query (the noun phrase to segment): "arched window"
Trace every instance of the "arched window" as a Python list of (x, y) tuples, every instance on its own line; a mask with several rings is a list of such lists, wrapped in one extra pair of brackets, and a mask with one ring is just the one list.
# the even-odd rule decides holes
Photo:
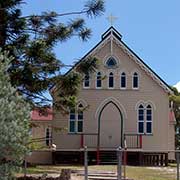
[(114, 76), (112, 72), (109, 74), (109, 88), (113, 88), (114, 86)]
[(109, 68), (113, 68), (117, 66), (117, 63), (114, 57), (110, 57), (106, 62), (106, 66)]
[(140, 106), (139, 104), (138, 111), (138, 133), (144, 133), (144, 108), (142, 104)]
[(77, 110), (74, 109), (74, 108), (70, 110), (69, 125), (69, 132), (72, 133), (79, 133), (83, 132), (83, 105), (81, 104), (79, 104)]
[(102, 82), (101, 78), (102, 80), (101, 73), (102, 72), (98, 72), (96, 78), (96, 86), (97, 88), (101, 88), (102, 86)]
[(140, 106), (139, 104), (138, 111), (138, 133), (142, 134), (143, 133), (148, 134), (152, 134), (152, 124), (153, 120), (152, 113), (153, 110), (151, 105), (150, 104), (145, 107), (141, 104)]
[(69, 128), (69, 132), (71, 133), (75, 133), (76, 131), (76, 117), (75, 110), (73, 107), (70, 111), (70, 116), (69, 121), (70, 119)]
[(122, 74), (121, 72), (121, 78), (120, 78), (121, 80), (120, 85), (121, 83), (120, 87), (122, 88), (126, 88), (126, 75), (124, 71)]
[(152, 109), (151, 105), (148, 105), (146, 108), (146, 132), (147, 134), (151, 134), (152, 132)]
[(89, 88), (90, 86), (90, 78), (89, 74), (86, 74), (84, 77), (84, 86), (85, 88)]
[(77, 125), (77, 132), (83, 132), (83, 105), (81, 104), (79, 104), (78, 108), (78, 112)]
[(133, 88), (136, 89), (139, 87), (139, 80), (138, 73), (135, 72), (133, 75)]
[(51, 140), (51, 135), (50, 128), (46, 128), (46, 144), (48, 147), (51, 143), (50, 144)]

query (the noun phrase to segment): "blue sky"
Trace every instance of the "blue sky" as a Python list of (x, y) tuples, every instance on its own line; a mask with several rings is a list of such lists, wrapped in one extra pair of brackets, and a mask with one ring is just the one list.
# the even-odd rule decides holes
[[(123, 36), (122, 40), (136, 53), (164, 80), (170, 85), (174, 85), (180, 81), (180, 9), (179, 11), (180, 4), (180, 0), (153, 0), (149, 1), (145, 0), (106, 0), (106, 10), (103, 16), (93, 19), (88, 19), (84, 16), (83, 16), (86, 20), (87, 26), (91, 28), (93, 32), (91, 39), (87, 42), (82, 42), (76, 37), (62, 44), (58, 44), (55, 50), (57, 57), (62, 60), (66, 64), (71, 64), (82, 57), (94, 46), (100, 41), (101, 35), (104, 32), (110, 27), (110, 25), (106, 18), (111, 13), (118, 18), (114, 24), (114, 26)], [(58, 13), (74, 11), (82, 9), (85, 0), (24, 0), (27, 4), (23, 4), (23, 11), (24, 15), (31, 14), (36, 14), (47, 10), (52, 11), (57, 11)], [(72, 18), (81, 16), (71, 16), (58, 19), (64, 23), (68, 21)]]

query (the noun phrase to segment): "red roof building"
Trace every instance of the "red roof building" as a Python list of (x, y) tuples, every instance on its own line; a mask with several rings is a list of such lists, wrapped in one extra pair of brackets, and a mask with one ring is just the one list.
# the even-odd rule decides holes
[(47, 110), (36, 109), (31, 112), (31, 120), (34, 121), (52, 121), (53, 119), (53, 113), (52, 108), (48, 108)]

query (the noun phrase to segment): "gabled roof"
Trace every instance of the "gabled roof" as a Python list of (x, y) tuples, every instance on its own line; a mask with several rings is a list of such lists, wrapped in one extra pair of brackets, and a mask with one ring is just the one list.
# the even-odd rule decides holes
[(126, 53), (144, 70), (146, 71), (148, 75), (150, 75), (153, 79), (155, 81), (168, 93), (173, 94), (173, 92), (168, 84), (153, 71), (138, 55), (131, 49), (122, 41), (122, 36), (115, 28), (111, 26), (106, 32), (102, 34), (101, 39), (101, 41), (94, 46), (87, 54), (83, 57), (68, 71), (64, 74), (66, 75), (70, 72), (78, 65), (83, 61), (87, 59), (86, 58), (95, 52), (104, 42), (108, 40), (112, 37), (113, 37), (113, 39), (124, 51)]

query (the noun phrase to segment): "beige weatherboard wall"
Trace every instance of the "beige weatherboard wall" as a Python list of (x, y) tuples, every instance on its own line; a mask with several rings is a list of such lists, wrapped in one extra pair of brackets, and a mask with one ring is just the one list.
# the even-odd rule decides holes
[[(168, 96), (172, 93), (167, 84), (163, 81), (127, 47), (121, 39), (123, 37), (112, 27), (104, 34), (103, 34), (101, 42), (84, 57), (93, 56), (98, 57), (100, 65), (98, 70), (94, 73), (90, 74), (89, 87), (84, 87), (83, 83), (78, 96), (79, 102), (83, 107), (88, 107), (83, 113), (83, 133), (73, 133), (69, 132), (70, 120), (70, 115), (63, 115), (54, 108), (54, 113), (53, 126), (58, 127), (67, 128), (67, 132), (61, 132), (53, 131), (52, 135), (53, 139), (53, 143), (57, 145), (57, 150), (67, 149), (68, 150), (76, 150), (81, 148), (81, 134), (92, 134), (85, 136), (84, 143), (89, 147), (93, 147), (97, 146), (97, 134), (99, 131), (100, 148), (116, 148), (122, 145), (124, 134), (142, 134), (142, 150), (161, 151), (174, 150), (174, 125), (170, 124), (169, 113), (169, 101)], [(144, 129), (143, 133), (138, 133), (138, 124), (140, 117), (139, 110), (140, 104), (145, 108), (147, 108), (149, 104), (151, 108), (151, 120), (152, 128), (148, 127), (148, 113), (147, 109), (144, 109)], [(107, 60), (112, 57), (116, 60), (116, 65), (112, 67), (107, 67)], [(138, 87), (133, 89), (133, 76), (136, 72), (138, 76)], [(101, 73), (102, 81), (101, 80), (102, 86), (97, 88), (97, 72), (102, 72)], [(126, 83), (125, 87), (121, 88), (121, 76), (124, 71), (126, 78)], [(113, 72), (114, 84), (112, 88), (109, 87), (109, 74)], [(53, 97), (57, 98), (58, 92), (54, 86)], [(151, 129), (152, 133), (147, 133), (146, 128)], [(77, 126), (77, 121), (74, 122)]]

